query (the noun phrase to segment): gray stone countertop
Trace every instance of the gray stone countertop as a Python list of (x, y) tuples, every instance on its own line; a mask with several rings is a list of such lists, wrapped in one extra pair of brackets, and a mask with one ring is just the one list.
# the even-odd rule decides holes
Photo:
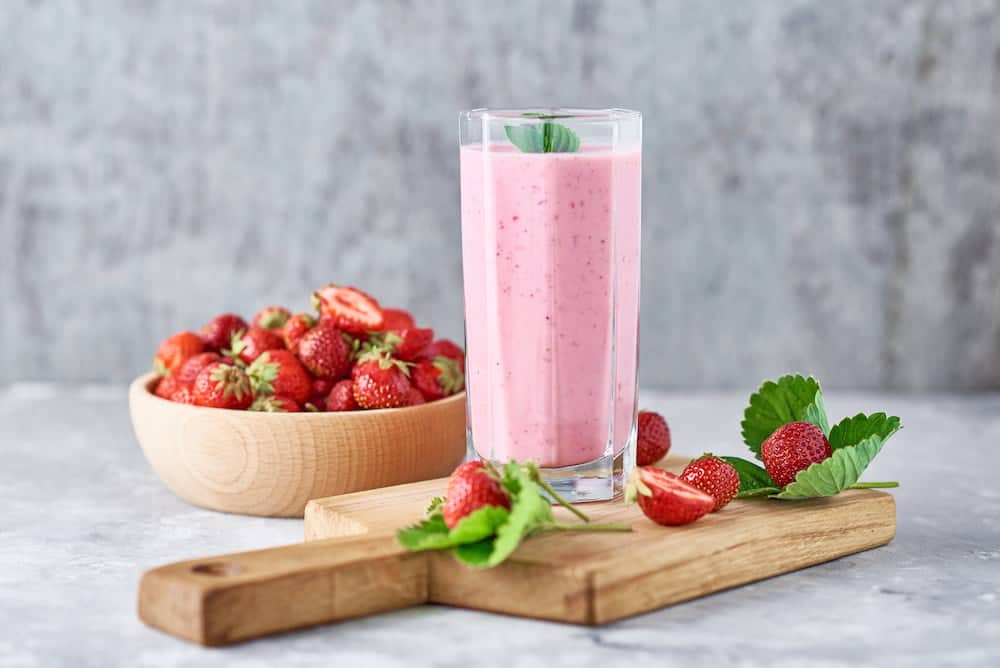
[[(904, 425), (866, 475), (866, 479), (898, 479), (898, 535), (885, 547), (595, 629), (429, 606), (284, 635), (223, 649), (202, 649), (143, 626), (135, 614), (137, 581), (145, 569), (172, 561), (300, 541), (302, 521), (231, 516), (191, 507), (173, 496), (147, 467), (129, 424), (124, 388), (17, 385), (0, 389), (0, 570), (0, 667), (109, 666), (187, 667), (192, 666), (462, 666), (565, 667), (734, 665), (776, 668), (805, 666), (1000, 665), (1000, 403), (1000, 395), (912, 397), (830, 392), (826, 398), (831, 417), (882, 410), (901, 416)], [(744, 393), (643, 394), (642, 406), (664, 411), (672, 427), (675, 453), (742, 454), (738, 423), (746, 397)]]

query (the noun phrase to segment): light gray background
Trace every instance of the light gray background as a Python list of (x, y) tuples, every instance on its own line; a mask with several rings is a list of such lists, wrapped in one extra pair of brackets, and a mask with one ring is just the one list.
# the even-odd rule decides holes
[(1000, 387), (1000, 1), (906, 2), (896, 0), (710, 1), (305, 2), (5, 1), (0, 6), (0, 382), (30, 379), (123, 380), (146, 368), (157, 340), (176, 329), (195, 328), (220, 309), (250, 312), (271, 301), (304, 307), (309, 290), (329, 280), (363, 285), (386, 303), (408, 306), (448, 336), (461, 337), (457, 148), (457, 110), (477, 106), (552, 104), (635, 107), (645, 112), (642, 382), (651, 387), (750, 387), (789, 368), (817, 374), (828, 387), (984, 389)]

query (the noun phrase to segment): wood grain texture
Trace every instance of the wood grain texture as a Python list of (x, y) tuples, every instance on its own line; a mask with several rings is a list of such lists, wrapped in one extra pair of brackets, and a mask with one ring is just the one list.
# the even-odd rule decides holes
[[(851, 490), (832, 498), (798, 502), (738, 501), (686, 527), (664, 528), (649, 522), (637, 508), (617, 501), (587, 504), (586, 510), (596, 522), (629, 522), (635, 530), (629, 534), (552, 534), (528, 539), (506, 563), (485, 572), (468, 568), (445, 553), (407, 553), (394, 542), (394, 530), (421, 517), (429, 499), (446, 491), (446, 478), (310, 501), (305, 512), (306, 544), (174, 564), (147, 573), (140, 588), (140, 616), (151, 625), (201, 644), (223, 644), (260, 635), (426, 602), (588, 625), (599, 625), (714, 592), (777, 575), (887, 543), (895, 535), (895, 504), (891, 495), (871, 490)], [(689, 459), (673, 455), (661, 464), (678, 471)], [(563, 522), (574, 521), (564, 509), (554, 509)]]
[(134, 381), (128, 394), (134, 431), (150, 464), (168, 487), (180, 497), (196, 505), (222, 511), (255, 515), (301, 517), (309, 499), (448, 475), (465, 454), (465, 393), (439, 401), (403, 409), (338, 413), (308, 413), (286, 414), (223, 410), (176, 404), (156, 397), (149, 391), (154, 379), (152, 373)]

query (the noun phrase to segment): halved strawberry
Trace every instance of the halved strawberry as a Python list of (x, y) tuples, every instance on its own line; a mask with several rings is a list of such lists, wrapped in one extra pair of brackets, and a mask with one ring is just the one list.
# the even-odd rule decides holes
[(713, 497), (683, 481), (674, 474), (652, 466), (634, 468), (626, 492), (626, 502), (638, 501), (639, 507), (648, 518), (661, 525), (680, 525), (689, 523), (701, 517), (714, 509), (716, 502)]
[(347, 287), (330, 284), (316, 291), (313, 296), (313, 305), (320, 313), (322, 318), (329, 319), (340, 329), (352, 334), (360, 335), (383, 328), (384, 315), (376, 300), (369, 295), (353, 287)]

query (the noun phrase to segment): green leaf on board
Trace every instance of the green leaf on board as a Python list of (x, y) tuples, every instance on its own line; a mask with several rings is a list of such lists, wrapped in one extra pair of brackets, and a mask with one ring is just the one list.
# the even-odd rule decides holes
[(740, 483), (738, 495), (746, 492), (769, 488), (777, 489), (776, 485), (764, 468), (753, 462), (738, 457), (726, 456), (719, 457), (733, 466), (739, 475)]
[[(870, 416), (858, 415), (852, 418), (847, 418), (837, 425), (831, 435), (832, 456), (799, 472), (795, 480), (773, 497), (780, 499), (801, 499), (834, 495), (856, 483), (864, 471), (881, 450), (886, 440), (901, 427), (897, 417), (888, 417), (880, 412)], [(834, 449), (832, 444), (833, 436), (839, 444)]]

